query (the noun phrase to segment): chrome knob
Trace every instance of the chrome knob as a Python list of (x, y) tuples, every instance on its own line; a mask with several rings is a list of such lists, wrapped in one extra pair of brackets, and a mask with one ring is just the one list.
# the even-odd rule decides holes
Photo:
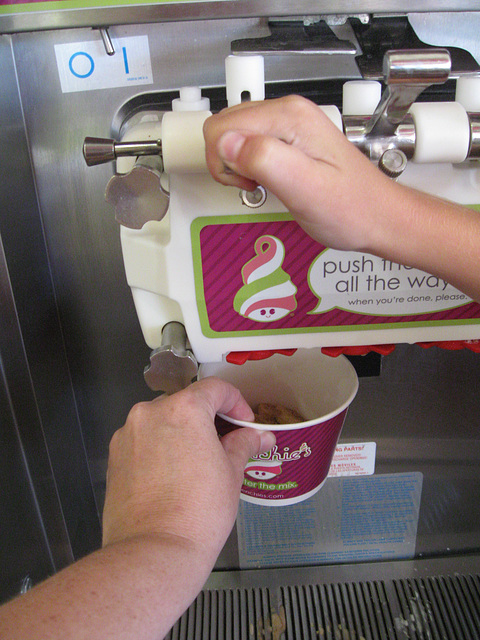
[(162, 145), (161, 140), (117, 142), (112, 139), (104, 138), (86, 137), (83, 146), (83, 153), (87, 166), (93, 166), (106, 163), (114, 160), (119, 157), (133, 157), (155, 155), (160, 155), (162, 150)]
[(392, 50), (387, 52), (384, 57), (383, 66), (384, 81), (387, 87), (376, 110), (367, 126), (366, 136), (389, 136), (394, 134), (397, 127), (404, 119), (411, 106), (420, 94), (428, 87), (435, 84), (443, 84), (448, 80), (451, 68), (451, 60), (449, 50), (434, 48), (430, 49), (408, 50)]
[(407, 157), (401, 150), (392, 148), (385, 151), (380, 158), (378, 165), (379, 169), (389, 177), (396, 180), (404, 171), (407, 165)]
[(123, 226), (134, 229), (141, 229), (147, 221), (161, 221), (168, 210), (169, 202), (169, 195), (163, 188), (161, 183), (162, 165), (161, 158), (155, 157), (139, 158), (131, 171), (125, 174), (116, 174), (108, 182), (105, 193), (105, 200), (115, 207), (115, 219)]

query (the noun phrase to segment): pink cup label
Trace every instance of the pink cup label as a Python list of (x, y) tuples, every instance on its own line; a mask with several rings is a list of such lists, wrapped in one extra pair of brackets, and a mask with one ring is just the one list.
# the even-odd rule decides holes
[[(313, 426), (285, 431), (275, 431), (277, 442), (273, 449), (269, 452), (250, 459), (245, 468), (242, 493), (251, 498), (270, 501), (296, 499), (316, 489), (326, 479), (347, 412), (347, 408), (331, 419)], [(231, 429), (232, 425), (220, 419), (218, 427), (220, 432)]]

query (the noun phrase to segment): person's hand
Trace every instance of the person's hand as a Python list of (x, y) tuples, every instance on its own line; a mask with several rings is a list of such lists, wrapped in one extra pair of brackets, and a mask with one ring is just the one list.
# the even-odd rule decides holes
[(213, 421), (217, 410), (248, 422), (253, 419), (253, 413), (237, 389), (219, 379), (207, 378), (172, 396), (136, 405), (131, 411), (124, 426), (115, 433), (111, 442), (104, 513), (104, 546), (54, 575), (25, 594), (2, 606), (0, 616), (0, 638), (7, 640), (18, 640), (26, 638), (87, 638), (91, 640), (129, 638), (148, 640), (162, 638), (197, 596), (209, 574), (233, 525), (237, 510), (244, 469), (248, 458), (272, 448), (274, 441), (274, 434), (253, 429), (238, 429), (219, 439)]
[(475, 299), (480, 300), (479, 258), (480, 232), (480, 217), (476, 211), (413, 189), (389, 179), (358, 150), (313, 102), (298, 96), (290, 96), (280, 99), (246, 103), (221, 111), (204, 122), (207, 164), (212, 177), (222, 184), (250, 190), (261, 184), (280, 199), (303, 229), (314, 239), (329, 248), (370, 253), (393, 262), (417, 268), (440, 277)]
[(219, 440), (214, 424), (215, 413), (221, 412), (242, 420), (253, 420), (253, 412), (236, 388), (216, 378), (206, 378), (171, 396), (164, 396), (147, 403), (140, 403), (133, 407), (124, 426), (115, 433), (111, 441), (107, 480), (107, 490), (103, 519), (103, 545), (144, 535), (172, 536), (190, 542), (204, 553), (208, 562), (215, 560), (231, 530), (235, 521), (245, 465), (250, 457), (270, 449), (274, 443), (274, 434), (246, 428), (233, 431)]
[(374, 246), (380, 220), (388, 213), (388, 205), (400, 187), (387, 178), (348, 141), (317, 105), (299, 96), (290, 96), (280, 99), (246, 103), (222, 111), (206, 120), (204, 127), (207, 165), (213, 177), (222, 184), (252, 190), (260, 183), (280, 199), (308, 234), (325, 245), (337, 249), (369, 251)]

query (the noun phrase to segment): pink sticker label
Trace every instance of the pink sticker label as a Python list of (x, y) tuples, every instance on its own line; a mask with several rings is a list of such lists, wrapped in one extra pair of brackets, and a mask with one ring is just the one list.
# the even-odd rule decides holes
[(203, 334), (209, 337), (215, 337), (287, 333), (351, 330), (456, 324), (472, 324), (480, 322), (480, 306), (448, 283), (424, 272), (365, 254), (332, 250), (314, 241), (286, 214), (259, 214), (252, 216), (232, 216), (197, 218), (192, 224), (192, 240), (197, 302)]

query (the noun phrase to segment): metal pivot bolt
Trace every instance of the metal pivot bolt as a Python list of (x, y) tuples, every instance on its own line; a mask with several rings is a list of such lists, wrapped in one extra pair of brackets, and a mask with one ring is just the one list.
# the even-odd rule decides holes
[(189, 385), (198, 372), (198, 364), (196, 358), (188, 347), (186, 334), (184, 326), (178, 322), (171, 322), (164, 326), (162, 337), (162, 346), (152, 351), (150, 358), (150, 365), (144, 370), (144, 377), (147, 384), (153, 391), (160, 391), (171, 394), (183, 389)]
[(22, 579), (20, 587), (20, 594), (22, 595), (27, 593), (33, 586), (33, 582), (30, 576), (28, 575)]
[(107, 55), (112, 56), (115, 54), (115, 49), (113, 44), (107, 27), (102, 27), (101, 29), (100, 27), (100, 32), (105, 49)]
[(407, 165), (407, 158), (403, 151), (395, 149), (388, 149), (381, 155), (378, 165), (379, 169), (389, 177), (396, 180), (404, 171)]
[(264, 187), (259, 185), (254, 191), (247, 191), (242, 189), (239, 194), (241, 200), (244, 205), (253, 208), (258, 208), (262, 206), (265, 202), (267, 198), (267, 193)]
[(448, 80), (451, 67), (450, 51), (444, 49), (431, 48), (415, 50), (391, 50), (385, 54), (383, 62), (383, 71), (386, 88), (372, 116), (343, 116), (346, 137), (371, 160), (379, 163), (380, 168), (389, 174), (391, 163), (401, 163), (399, 159), (394, 162), (394, 155), (388, 155), (380, 162), (384, 153), (391, 149), (401, 150), (409, 160), (413, 157), (416, 147), (416, 137), (415, 124), (409, 110), (420, 94), (428, 87), (435, 84), (442, 84)]

